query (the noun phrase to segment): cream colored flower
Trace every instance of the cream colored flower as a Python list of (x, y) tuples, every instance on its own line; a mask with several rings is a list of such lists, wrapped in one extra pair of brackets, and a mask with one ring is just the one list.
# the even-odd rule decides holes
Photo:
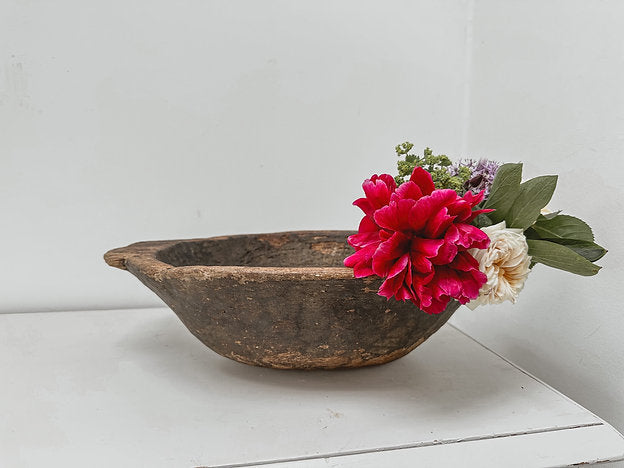
[(506, 228), (505, 221), (482, 229), (492, 241), (487, 249), (472, 249), (468, 251), (479, 263), (479, 269), (487, 275), (487, 281), (482, 287), (478, 298), (467, 305), (472, 309), (479, 305), (500, 303), (508, 300), (515, 304), (518, 294), (522, 289), (529, 273), (530, 257), (528, 253), (528, 246), (522, 229)]

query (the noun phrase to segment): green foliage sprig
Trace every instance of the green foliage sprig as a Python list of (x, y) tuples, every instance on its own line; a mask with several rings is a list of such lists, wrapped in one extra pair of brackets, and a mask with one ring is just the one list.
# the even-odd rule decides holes
[(453, 163), (446, 155), (434, 155), (431, 149), (427, 147), (424, 151), (422, 156), (418, 156), (410, 152), (414, 146), (411, 142), (406, 142), (396, 146), (395, 150), (399, 158), (404, 158), (396, 163), (399, 175), (394, 178), (398, 186), (408, 180), (415, 167), (420, 167), (431, 173), (435, 187), (439, 189), (453, 189), (459, 193), (463, 191), (464, 186), (471, 175), (470, 169), (466, 167), (461, 167), (457, 175), (450, 175), (448, 169)]

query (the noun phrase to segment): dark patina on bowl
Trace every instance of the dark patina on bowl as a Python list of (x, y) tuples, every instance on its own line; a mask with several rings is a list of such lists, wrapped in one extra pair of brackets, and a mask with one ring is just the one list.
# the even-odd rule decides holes
[(354, 279), (352, 270), (343, 266), (343, 260), (354, 251), (346, 242), (349, 231), (301, 231), (266, 234), (238, 235), (199, 239), (141, 242), (107, 252), (104, 257), (109, 265), (129, 271), (160, 297), (178, 316), (191, 333), (218, 354), (246, 364), (285, 369), (333, 369), (383, 364), (406, 355), (440, 328), (459, 307), (459, 303), (451, 301), (444, 312), (438, 315), (429, 315), (416, 308), (412, 303), (386, 299), (376, 294), (381, 283), (379, 278)]

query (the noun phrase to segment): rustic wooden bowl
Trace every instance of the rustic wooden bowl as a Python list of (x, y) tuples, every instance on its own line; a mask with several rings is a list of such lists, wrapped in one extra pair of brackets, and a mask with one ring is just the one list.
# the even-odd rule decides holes
[(343, 266), (343, 259), (353, 251), (346, 242), (348, 231), (303, 231), (266, 234), (228, 236), (200, 239), (141, 242), (107, 252), (104, 257), (108, 265), (128, 270), (159, 296), (178, 316), (191, 333), (220, 355), (248, 364), (283, 369), (334, 369), (382, 364), (404, 356), (424, 341), (444, 324), (460, 305), (455, 301), (450, 302), (445, 311), (438, 315), (425, 314), (409, 302), (389, 301), (376, 294), (381, 281), (377, 278), (354, 279), (352, 270)]

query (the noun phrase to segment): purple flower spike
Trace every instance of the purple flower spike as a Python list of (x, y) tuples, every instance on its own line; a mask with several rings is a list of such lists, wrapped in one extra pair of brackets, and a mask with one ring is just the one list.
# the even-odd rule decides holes
[(489, 194), (493, 181), (500, 164), (495, 161), (484, 159), (476, 161), (472, 159), (463, 159), (449, 167), (449, 173), (453, 176), (459, 175), (460, 168), (465, 167), (470, 170), (470, 176), (464, 185), (465, 190), (477, 194), (483, 190), (485, 190), (486, 199)]

